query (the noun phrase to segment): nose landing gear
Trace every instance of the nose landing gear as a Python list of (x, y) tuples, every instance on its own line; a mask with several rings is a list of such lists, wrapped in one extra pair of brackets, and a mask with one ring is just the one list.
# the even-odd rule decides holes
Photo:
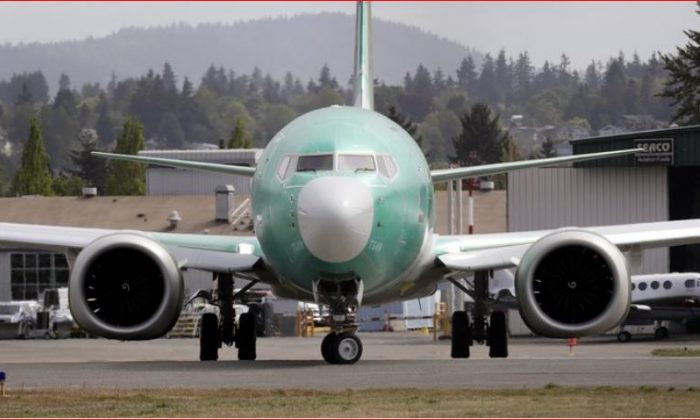
[(358, 361), (361, 357), (363, 349), (361, 340), (353, 333), (339, 333), (331, 332), (322, 340), (321, 351), (322, 355), (325, 361), (331, 364), (352, 364)]

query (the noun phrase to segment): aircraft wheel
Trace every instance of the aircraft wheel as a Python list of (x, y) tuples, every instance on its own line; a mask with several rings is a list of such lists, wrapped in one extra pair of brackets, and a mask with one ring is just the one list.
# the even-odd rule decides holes
[(469, 358), (470, 354), (469, 346), (471, 345), (471, 331), (469, 323), (469, 315), (464, 311), (455, 311), (452, 316), (451, 352), (451, 358)]
[(508, 354), (507, 338), (507, 327), (505, 313), (500, 311), (496, 311), (491, 314), (490, 319), (490, 324), (488, 330), (489, 354), (490, 358), (507, 358)]
[(332, 333), (326, 336), (322, 343), (322, 355), (327, 362), (333, 364), (354, 364), (360, 359), (363, 351), (363, 347), (360, 339), (355, 334), (349, 333), (336, 334)]
[(333, 364), (337, 363), (333, 357), (331, 349), (335, 340), (336, 333), (331, 332), (325, 336), (321, 344), (321, 352), (324, 360), (329, 363)]
[(662, 326), (662, 327), (657, 328), (655, 331), (655, 338), (658, 339), (664, 339), (668, 337), (669, 336), (669, 332), (667, 328)]
[(218, 316), (213, 313), (206, 313), (202, 315), (200, 327), (200, 361), (214, 361), (218, 360), (218, 350), (220, 346), (220, 338)]
[(238, 360), (256, 360), (256, 319), (255, 314), (251, 312), (246, 312), (248, 313), (241, 314), (239, 320), (239, 326), (236, 332), (236, 342), (238, 349)]
[(631, 335), (629, 332), (625, 331), (621, 331), (617, 334), (617, 338), (619, 342), (629, 342), (631, 339)]

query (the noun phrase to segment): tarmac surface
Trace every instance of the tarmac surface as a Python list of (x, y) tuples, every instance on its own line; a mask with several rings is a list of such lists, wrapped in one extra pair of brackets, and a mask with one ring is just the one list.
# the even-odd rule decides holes
[(650, 356), (654, 348), (681, 347), (700, 349), (700, 336), (683, 336), (661, 341), (639, 338), (629, 343), (618, 343), (613, 336), (580, 340), (571, 355), (565, 340), (530, 338), (510, 339), (509, 359), (489, 359), (487, 346), (473, 346), (471, 359), (450, 359), (450, 345), (448, 340), (433, 342), (432, 337), (413, 332), (360, 333), (365, 348), (362, 360), (355, 365), (345, 366), (328, 365), (322, 360), (319, 349), (323, 334), (308, 338), (286, 337), (260, 338), (258, 342), (258, 361), (236, 361), (236, 349), (224, 347), (217, 362), (198, 362), (198, 339), (163, 339), (141, 342), (123, 342), (101, 339), (33, 340), (0, 340), (0, 371), (6, 371), (8, 389), (69, 387), (140, 388), (180, 387), (197, 388), (287, 388), (316, 389), (411, 388), (536, 388), (551, 384), (562, 386), (615, 386), (700, 387), (700, 357), (672, 358)]

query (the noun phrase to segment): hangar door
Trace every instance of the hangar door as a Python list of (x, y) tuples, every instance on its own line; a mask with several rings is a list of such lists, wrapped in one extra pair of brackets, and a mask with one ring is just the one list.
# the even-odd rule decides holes
[[(668, 169), (669, 173), (668, 177), (669, 187), (669, 216), (670, 220), (680, 220), (694, 218), (700, 218), (700, 167), (672, 167)], [(700, 245), (691, 245), (670, 248), (670, 270), (675, 272), (690, 271), (700, 271)]]

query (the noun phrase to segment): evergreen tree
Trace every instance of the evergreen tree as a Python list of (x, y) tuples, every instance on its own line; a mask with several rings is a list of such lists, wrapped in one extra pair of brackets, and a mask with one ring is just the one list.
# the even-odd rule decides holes
[[(689, 40), (685, 47), (676, 47), (676, 54), (662, 54), (661, 58), (669, 75), (661, 96), (667, 97), (673, 100), (672, 104), (678, 107), (672, 118), (672, 122), (677, 122), (684, 125), (700, 124), (700, 31), (686, 29), (685, 34)], [(700, 15), (700, 9), (695, 13)]]
[(390, 119), (403, 128), (406, 132), (412, 136), (421, 149), (425, 152), (424, 147), (423, 137), (417, 134), (417, 125), (409, 118), (399, 113), (394, 105), (389, 105), (388, 111), (385, 115)]
[(53, 175), (50, 167), (49, 158), (43, 142), (41, 128), (38, 119), (34, 117), (30, 120), (30, 133), (22, 154), (21, 165), (14, 177), (12, 189), (14, 195), (43, 195), (48, 196), (52, 194), (52, 181)]
[(531, 158), (539, 159), (540, 158), (547, 158), (556, 157), (558, 154), (555, 148), (554, 149), (554, 144), (551, 138), (547, 136), (538, 149), (531, 156)]
[(477, 75), (474, 62), (471, 56), (469, 56), (463, 59), (459, 68), (457, 71), (457, 81), (460, 89), (466, 90), (468, 94), (472, 95), (474, 93), (473, 91), (476, 85)]
[(34, 98), (27, 84), (28, 83), (22, 83), (20, 91), (16, 98), (15, 105), (19, 106), (28, 104), (32, 104), (34, 102)]
[[(120, 160), (116, 160), (110, 163), (106, 185), (107, 195), (143, 195), (145, 191), (145, 169), (144, 164)], [(124, 124), (120, 133), (117, 139), (117, 143), (114, 152), (120, 154), (127, 154), (136, 155), (144, 146), (143, 126), (136, 118), (128, 118)]]
[(228, 143), (228, 149), (248, 149), (252, 147), (252, 140), (246, 132), (245, 128), (245, 124), (241, 118), (237, 118), (235, 126)]
[(95, 157), (91, 153), (97, 150), (97, 139), (93, 131), (89, 130), (83, 130), (79, 137), (80, 149), (71, 151), (70, 156), (71, 163), (74, 168), (67, 171), (69, 174), (82, 179), (86, 182), (87, 186), (96, 187), (100, 193), (104, 193), (107, 179), (107, 160)]
[(455, 151), (455, 161), (462, 166), (500, 162), (504, 154), (504, 150), (508, 148), (510, 137), (508, 132), (501, 129), (498, 115), (493, 116), (489, 107), (483, 103), (477, 103), (472, 106), (469, 112), (465, 113), (461, 119), (462, 131), (457, 137), (453, 138), (453, 143)]
[(518, 102), (523, 102), (530, 96), (531, 92), (534, 69), (530, 61), (527, 51), (520, 54), (519, 55), (515, 65), (513, 77), (513, 86), (515, 98)]

